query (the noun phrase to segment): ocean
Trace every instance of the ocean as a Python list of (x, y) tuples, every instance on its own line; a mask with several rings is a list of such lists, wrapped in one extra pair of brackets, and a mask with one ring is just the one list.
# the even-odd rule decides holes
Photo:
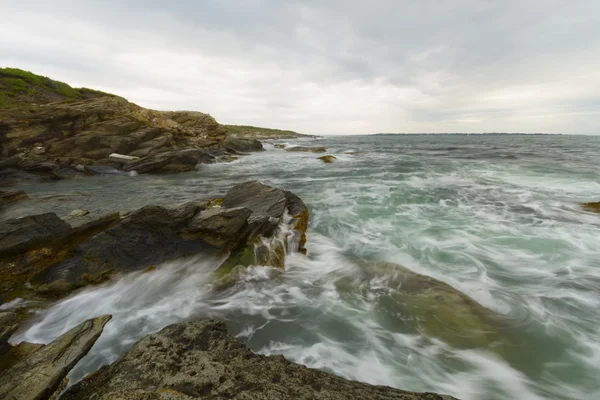
[[(283, 354), (287, 359), (356, 380), (408, 390), (447, 393), (462, 399), (599, 399), (600, 389), (600, 215), (584, 211), (580, 203), (600, 200), (600, 136), (506, 135), (370, 135), (268, 141), (263, 151), (227, 164), (202, 165), (198, 171), (175, 175), (147, 176), (107, 176), (23, 186), (33, 200), (14, 207), (1, 218), (51, 211), (63, 217), (76, 208), (98, 213), (115, 210), (128, 212), (147, 204), (171, 205), (222, 195), (234, 184), (253, 179), (294, 192), (308, 205), (311, 214), (307, 242), (308, 256), (289, 254), (283, 275), (263, 267), (252, 267), (237, 285), (222, 291), (213, 291), (208, 276), (220, 261), (215, 259), (197, 258), (173, 261), (151, 272), (133, 274), (100, 286), (86, 288), (42, 311), (18, 335), (17, 340), (47, 343), (87, 318), (109, 313), (114, 317), (90, 353), (71, 372), (72, 383), (109, 362), (113, 362), (143, 336), (175, 322), (200, 318), (214, 318), (226, 321), (231, 332), (258, 354)], [(436, 279), (471, 297), (502, 321), (498, 326), (477, 326), (445, 297), (433, 295), (425, 301), (408, 301), (394, 279), (394, 264)], [(278, 143), (324, 146), (337, 158), (331, 165), (315, 159), (322, 154), (286, 152), (273, 146)], [(366, 261), (386, 266), (364, 274), (359, 271)]]

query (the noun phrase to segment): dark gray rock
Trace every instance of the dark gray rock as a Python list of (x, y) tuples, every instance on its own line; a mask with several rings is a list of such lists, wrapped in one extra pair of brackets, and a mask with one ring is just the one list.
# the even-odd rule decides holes
[(0, 208), (4, 207), (4, 206), (24, 200), (28, 199), (27, 195), (24, 191), (20, 190), (0, 190)]
[[(119, 214), (111, 214), (106, 217), (109, 228), (101, 231), (76, 247), (74, 255), (45, 269), (31, 279), (31, 283), (38, 292), (64, 293), (88, 284), (102, 282), (117, 273), (128, 273), (145, 269), (168, 261), (199, 254), (215, 255), (216, 250), (212, 245), (194, 238), (184, 238), (179, 232), (206, 203), (188, 203), (173, 209), (168, 209), (157, 206), (146, 206), (122, 220), (115, 221)], [(85, 227), (76, 227), (80, 232)], [(94, 227), (88, 225), (87, 230)]]
[[(65, 167), (53, 172), (53, 175), (58, 179), (74, 179), (78, 177), (82, 177), (86, 175), (74, 168), (69, 167)], [(91, 166), (93, 170), (93, 168), (95, 167)]]
[(261, 142), (255, 139), (249, 138), (228, 137), (219, 145), (224, 149), (231, 152), (238, 153), (255, 152), (264, 150), (263, 146)]
[(85, 167), (85, 172), (89, 174), (90, 175), (118, 175), (123, 173), (123, 172), (115, 168), (109, 166), (99, 165), (88, 165), (86, 166)]
[(106, 323), (111, 319), (111, 315), (107, 315), (86, 321), (72, 329), (49, 344), (37, 350), (23, 360), (15, 364), (4, 374), (0, 383), (0, 400), (31, 400), (48, 399), (59, 386), (61, 382), (71, 369), (82, 357), (86, 355), (101, 334)]
[(252, 214), (251, 210), (242, 207), (234, 208), (224, 208), (216, 207), (199, 212), (187, 225), (184, 230), (185, 235), (190, 238), (198, 238), (217, 247), (222, 247), (235, 246), (241, 238), (243, 230), (247, 224), (248, 217)]
[(10, 344), (8, 344), (8, 340), (12, 335), (19, 327), (17, 316), (14, 312), (0, 312), (0, 357), (7, 352), (10, 348)]
[(280, 189), (271, 187), (264, 185), (257, 181), (250, 181), (236, 186), (229, 190), (224, 199), (223, 208), (230, 208), (243, 207), (252, 210), (252, 218), (258, 218), (266, 216), (276, 218), (281, 218), (285, 212), (286, 203), (285, 192)]
[(193, 399), (294, 400), (298, 399), (357, 400), (449, 400), (453, 397), (427, 393), (414, 393), (388, 387), (376, 386), (349, 380), (287, 361), (283, 356), (264, 356), (253, 353), (229, 334), (224, 323), (210, 320), (202, 320), (171, 325), (158, 333), (143, 338), (123, 358), (74, 385), (63, 394), (62, 400), (94, 399), (99, 400)]
[(4, 221), (0, 226), (0, 258), (13, 255), (48, 244), (64, 238), (72, 232), (71, 226), (53, 213), (42, 214)]
[(324, 147), (311, 147), (295, 146), (293, 147), (289, 147), (285, 148), (285, 151), (290, 152), (304, 152), (321, 153), (325, 152), (328, 150)]
[(127, 164), (122, 168), (126, 171), (135, 171), (139, 173), (169, 173), (184, 172), (194, 170), (199, 162), (211, 162), (215, 159), (210, 154), (200, 149), (187, 149), (174, 151), (165, 152), (158, 154), (150, 155), (139, 160)]

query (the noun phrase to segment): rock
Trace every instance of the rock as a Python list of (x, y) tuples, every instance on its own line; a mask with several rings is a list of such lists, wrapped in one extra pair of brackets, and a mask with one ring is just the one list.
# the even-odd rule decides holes
[(122, 174), (122, 171), (112, 167), (100, 165), (88, 165), (86, 166), (85, 167), (85, 172), (90, 175), (117, 175)]
[(15, 364), (4, 374), (0, 383), (0, 399), (10, 399), (29, 400), (46, 399), (52, 395), (72, 368), (82, 357), (86, 355), (101, 334), (106, 323), (112, 318), (109, 314), (101, 317), (88, 320), (77, 326), (47, 345), (35, 351), (23, 360)]
[(264, 150), (263, 146), (261, 142), (255, 139), (251, 138), (244, 138), (228, 136), (220, 145), (223, 149), (236, 153), (242, 153), (251, 152), (262, 151)]
[(8, 340), (12, 335), (19, 327), (18, 319), (16, 314), (12, 312), (0, 312), (0, 357), (7, 352), (8, 352), (11, 346), (8, 344)]
[(1, 226), (0, 237), (0, 259), (3, 258), (25, 252), (32, 249), (49, 245), (53, 242), (67, 237), (72, 231), (70, 225), (59, 218), (53, 213), (42, 214), (4, 221)]
[(582, 204), (583, 209), (587, 211), (592, 212), (600, 213), (600, 202), (590, 202)]
[(43, 344), (31, 343), (26, 342), (22, 342), (13, 346), (7, 345), (11, 348), (2, 356), (0, 354), (0, 376), (2, 376), (14, 365), (20, 361), (23, 360), (44, 346)]
[(59, 167), (56, 163), (50, 162), (33, 162), (31, 163), (24, 163), (20, 166), (24, 171), (32, 173), (50, 173), (55, 171), (59, 169)]
[(325, 152), (328, 150), (324, 147), (309, 147), (295, 146), (293, 147), (289, 147), (285, 148), (285, 151), (292, 152), (304, 152), (321, 153)]
[(89, 214), (89, 212), (90, 211), (77, 209), (78, 210), (74, 210), (65, 217), (65, 219), (74, 219), (79, 218), (85, 216)]
[(247, 225), (247, 219), (252, 214), (252, 210), (241, 207), (235, 208), (214, 208), (205, 210), (197, 214), (187, 225), (184, 229), (185, 238), (191, 238), (200, 239), (207, 243), (217, 247), (234, 247), (242, 235), (242, 231)]
[(224, 155), (223, 156), (217, 157), (216, 160), (217, 163), (227, 163), (235, 161), (239, 159), (240, 158), (236, 156)]
[(18, 202), (29, 198), (25, 192), (21, 190), (0, 190), (0, 208), (4, 207), (4, 206)]
[(216, 248), (203, 241), (181, 237), (180, 231), (206, 203), (188, 203), (172, 210), (157, 206), (147, 206), (133, 213), (126, 218), (90, 238), (76, 247), (73, 255), (45, 269), (30, 279), (32, 285), (37, 292), (62, 294), (86, 285), (100, 283), (110, 278), (113, 274), (134, 272), (169, 261), (202, 253), (211, 256), (215, 254)]
[[(504, 356), (507, 350), (518, 349), (518, 345), (500, 334), (507, 328), (500, 315), (484, 307), (468, 296), (447, 284), (434, 278), (416, 273), (398, 264), (373, 261), (358, 261), (358, 265), (362, 276), (351, 284), (352, 287), (374, 281), (391, 289), (387, 296), (381, 296), (382, 308), (385, 308), (385, 301), (391, 301), (394, 305), (394, 309), (406, 318), (407, 326), (415, 333), (423, 332), (432, 337), (438, 338), (457, 348), (489, 348)], [(336, 284), (340, 290), (342, 282), (348, 283), (348, 276), (339, 280)]]
[(73, 248), (82, 242), (120, 221), (119, 213), (113, 213), (99, 218), (89, 217), (82, 217), (74, 220), (73, 227), (52, 213), (5, 221), (0, 228), (0, 245), (1, 249), (0, 254), (0, 294), (6, 294), (7, 298), (14, 298), (16, 293), (23, 290), (23, 285), (39, 273), (49, 267), (73, 256)]
[(337, 159), (336, 157), (331, 155), (329, 155), (320, 157), (317, 158), (325, 163), (333, 163), (333, 161)]
[(77, 169), (68, 167), (66, 168), (62, 168), (53, 172), (53, 174), (56, 178), (61, 179), (72, 179), (85, 176), (85, 169), (83, 166), (81, 172)]
[(139, 173), (155, 173), (184, 172), (194, 170), (197, 164), (203, 160), (212, 162), (215, 158), (202, 150), (196, 149), (188, 149), (162, 153), (145, 157), (137, 161), (129, 163), (124, 166), (124, 171), (135, 171)]
[(229, 334), (224, 323), (210, 320), (202, 320), (171, 325), (157, 333), (147, 336), (138, 342), (123, 358), (91, 375), (68, 389), (60, 399), (65, 400), (93, 399), (100, 400), (125, 399), (129, 400), (164, 399), (235, 399), (244, 400), (261, 399), (294, 400), (298, 399), (357, 400), (422, 400), (449, 400), (453, 397), (426, 393), (417, 393), (352, 381), (319, 370), (311, 369), (288, 361), (282, 356), (266, 356), (255, 354)]
[(277, 148), (282, 149), (286, 148), (286, 145), (284, 144), (274, 144), (274, 147)]
[(113, 162), (121, 163), (125, 164), (130, 162), (139, 160), (141, 158), (140, 157), (124, 155), (115, 153), (113, 153), (109, 155), (109, 160)]
[[(292, 251), (306, 253), (304, 246), (306, 241), (305, 233), (307, 228), (309, 214), (308, 209), (301, 199), (290, 192), (264, 185), (257, 181), (251, 181), (236, 186), (229, 191), (225, 197), (222, 206), (226, 208), (242, 207), (253, 211), (248, 220), (247, 230), (244, 236), (245, 245), (240, 244), (239, 248), (234, 248), (229, 256), (214, 273), (215, 279), (222, 279), (239, 265), (246, 267), (250, 265), (264, 265), (283, 268), (285, 260), (285, 246)], [(292, 235), (280, 246), (275, 242), (279, 224), (283, 219), (286, 212), (292, 217), (290, 222)], [(259, 238), (267, 238), (271, 239), (271, 244), (265, 248), (265, 243)]]

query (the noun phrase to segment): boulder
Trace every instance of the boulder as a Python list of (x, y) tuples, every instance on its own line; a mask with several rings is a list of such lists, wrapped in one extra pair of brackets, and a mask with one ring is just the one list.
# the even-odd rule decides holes
[(28, 198), (27, 194), (21, 190), (0, 190), (0, 208), (4, 207), (4, 206), (24, 200)]
[(243, 207), (231, 208), (218, 208), (208, 209), (200, 212), (187, 224), (183, 231), (186, 238), (193, 238), (200, 239), (207, 243), (220, 248), (228, 246), (234, 247), (240, 238), (240, 234), (247, 225), (247, 219), (252, 214), (252, 210)]
[(69, 235), (72, 231), (71, 226), (53, 213), (42, 214), (4, 221), (1, 226), (0, 237), (0, 259), (22, 253), (35, 248), (46, 246), (58, 240), (63, 239)]
[[(76, 178), (85, 176), (85, 168), (81, 171), (75, 168), (67, 167), (66, 168), (62, 168), (53, 172), (53, 175), (58, 179), (74, 179)], [(94, 173), (90, 172), (88, 173), (92, 174)]]
[(119, 170), (115, 168), (109, 166), (99, 165), (88, 165), (86, 166), (85, 167), (85, 172), (89, 175), (118, 175), (123, 173)]
[(72, 368), (82, 357), (86, 355), (101, 334), (106, 323), (112, 318), (109, 314), (83, 322), (49, 344), (35, 351), (27, 357), (11, 366), (3, 375), (0, 385), (0, 400), (10, 399), (29, 400), (48, 399), (55, 391)]
[[(285, 259), (285, 249), (295, 252), (305, 253), (306, 232), (309, 215), (308, 209), (302, 200), (290, 192), (264, 185), (257, 181), (251, 181), (236, 186), (230, 190), (224, 198), (222, 206), (226, 208), (232, 208), (241, 207), (253, 211), (248, 218), (247, 229), (242, 242), (231, 253), (215, 272), (215, 278), (221, 280), (238, 266), (263, 265), (283, 268)], [(289, 222), (291, 235), (284, 238), (284, 243), (278, 244), (278, 225), (283, 221), (287, 213), (291, 218)], [(269, 245), (265, 244), (262, 238), (269, 238)]]
[(319, 153), (323, 153), (327, 151), (328, 150), (324, 147), (311, 147), (296, 146), (292, 147), (289, 147), (285, 148), (285, 151), (292, 152), (306, 152)]
[(51, 213), (11, 220), (4, 221), (0, 226), (0, 273), (2, 277), (0, 281), (0, 294), (4, 294), (9, 298), (15, 298), (15, 289), (20, 290), (24, 284), (41, 271), (72, 256), (74, 247), (88, 238), (106, 229), (121, 220), (118, 212), (99, 217), (90, 216), (82, 217), (72, 220), (74, 225), (70, 225)]
[(587, 211), (592, 212), (600, 213), (600, 202), (590, 202), (582, 204), (583, 209)]
[(0, 355), (0, 376), (2, 376), (14, 365), (20, 361), (23, 360), (44, 346), (43, 344), (32, 343), (24, 342), (20, 343), (12, 346), (8, 345), (9, 349), (4, 355)]
[(148, 156), (136, 161), (126, 164), (123, 169), (126, 171), (135, 171), (139, 173), (165, 173), (184, 172), (194, 170), (199, 163), (207, 163), (214, 162), (214, 157), (201, 149), (187, 149), (162, 153)]
[(8, 344), (8, 340), (12, 335), (19, 327), (17, 315), (12, 312), (0, 312), (0, 358), (4, 354), (10, 350), (10, 344)]
[[(184, 237), (180, 232), (196, 213), (210, 205), (209, 201), (196, 203), (188, 203), (173, 209), (156, 206), (146, 206), (80, 244), (74, 250), (72, 255), (43, 270), (29, 280), (36, 292), (62, 294), (85, 285), (103, 282), (113, 274), (139, 271), (168, 261), (199, 254), (215, 255), (216, 250), (213, 246), (203, 241)], [(77, 228), (80, 232), (86, 225)]]
[(284, 144), (274, 144), (274, 147), (277, 148), (282, 149), (286, 148), (286, 145)]
[(335, 156), (330, 155), (326, 155), (326, 156), (319, 157), (317, 158), (325, 163), (333, 163), (333, 161), (337, 159)]
[(428, 393), (417, 393), (352, 381), (319, 370), (311, 369), (288, 361), (282, 356), (265, 356), (254, 353), (229, 334), (224, 323), (211, 320), (177, 323), (142, 339), (121, 359), (89, 376), (71, 387), (62, 395), (61, 400), (93, 399), (98, 400), (126, 399), (130, 400), (163, 399), (235, 399), (244, 400), (261, 399), (294, 400), (298, 399), (357, 400), (369, 399), (376, 400), (449, 400), (453, 397)]
[(251, 138), (243, 138), (230, 136), (221, 142), (220, 147), (228, 151), (236, 153), (243, 153), (250, 152), (263, 151), (264, 148), (261, 142), (255, 139)]

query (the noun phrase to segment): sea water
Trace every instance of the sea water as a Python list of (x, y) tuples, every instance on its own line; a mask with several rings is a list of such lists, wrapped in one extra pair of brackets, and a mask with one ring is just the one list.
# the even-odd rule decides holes
[[(377, 135), (276, 141), (264, 144), (266, 149), (228, 164), (202, 165), (198, 171), (177, 175), (92, 177), (80, 180), (21, 186), (33, 199), (7, 210), (1, 218), (51, 211), (63, 216), (77, 208), (99, 213), (115, 210), (127, 212), (148, 204), (174, 205), (188, 201), (224, 195), (234, 184), (254, 179), (295, 192), (309, 206), (308, 255), (288, 254), (285, 274), (275, 274), (268, 267), (252, 266), (235, 287), (214, 291), (208, 276), (221, 260), (198, 257), (170, 262), (153, 271), (129, 275), (103, 285), (87, 288), (38, 313), (15, 339), (47, 343), (88, 318), (109, 313), (114, 316), (95, 346), (70, 374), (73, 382), (121, 356), (141, 337), (176, 322), (201, 318), (214, 318), (226, 321), (231, 332), (259, 354), (283, 354), (287, 359), (351, 379), (409, 390), (441, 392), (463, 399), (600, 399), (600, 215), (582, 211), (581, 202), (600, 201), (600, 137), (568, 136)], [(354, 279), (360, 260), (387, 261), (447, 283), (503, 317), (519, 356), (506, 358), (489, 344), (455, 347), (443, 336), (432, 336), (412, 328), (415, 317), (391, 301), (395, 289), (383, 276), (367, 280)], [(273, 147), (274, 142), (326, 147), (337, 159), (331, 164), (323, 164), (314, 153), (292, 153)], [(338, 284), (347, 277), (354, 287)]]

